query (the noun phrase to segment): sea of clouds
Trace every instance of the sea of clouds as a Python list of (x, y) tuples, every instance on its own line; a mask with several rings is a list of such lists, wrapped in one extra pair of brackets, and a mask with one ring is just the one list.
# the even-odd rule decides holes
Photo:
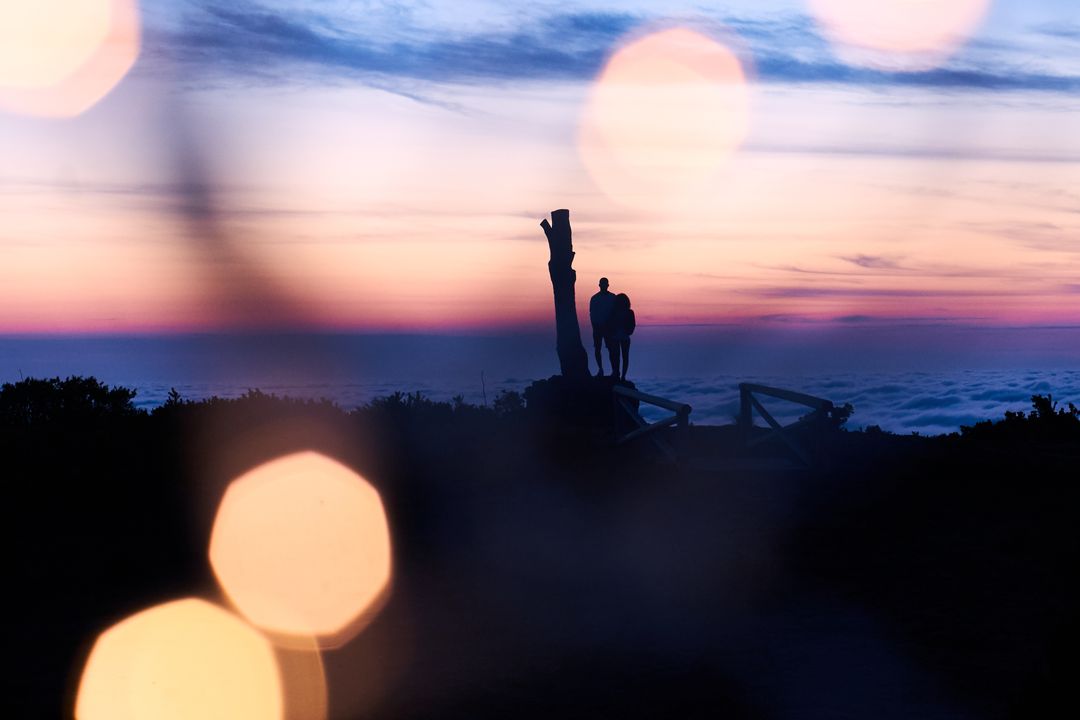
[[(1070, 401), (1080, 406), (1080, 370), (1014, 371), (961, 370), (949, 372), (915, 372), (865, 373), (805, 377), (779, 376), (718, 376), (706, 378), (635, 378), (638, 390), (692, 405), (693, 423), (716, 425), (732, 423), (739, 412), (739, 382), (750, 382), (793, 390), (829, 400), (838, 405), (849, 403), (856, 409), (847, 426), (855, 430), (874, 425), (895, 433), (941, 434), (958, 431), (960, 427), (989, 419), (1000, 420), (1007, 410), (1029, 410), (1033, 394), (1051, 394), (1062, 406)], [(460, 394), (467, 403), (492, 403), (500, 391), (523, 391), (529, 380), (507, 378), (480, 382), (468, 387), (440, 381), (290, 384), (261, 385), (258, 390), (282, 396), (329, 399), (348, 410), (395, 392), (418, 392), (434, 400), (449, 400)], [(175, 386), (183, 398), (238, 397), (252, 388), (240, 385), (221, 383), (189, 383)], [(164, 403), (171, 386), (162, 384), (137, 385), (136, 405), (149, 409)], [(781, 422), (793, 421), (807, 411), (804, 407), (763, 396), (762, 403)], [(643, 414), (654, 419), (665, 415), (662, 410), (643, 406)]]
[[(1007, 410), (1030, 410), (1032, 394), (1051, 394), (1058, 402), (1080, 404), (1080, 362), (1075, 355), (1080, 329), (977, 332), (940, 329), (920, 345), (910, 347), (889, 334), (792, 338), (768, 335), (750, 338), (710, 328), (664, 332), (656, 328), (637, 346), (630, 377), (642, 391), (692, 405), (691, 421), (698, 424), (728, 424), (738, 413), (738, 383), (749, 382), (793, 390), (855, 407), (847, 427), (856, 429), (874, 425), (895, 433), (946, 434), (983, 420), (1000, 420)], [(434, 400), (449, 400), (458, 395), (471, 404), (491, 404), (502, 390), (522, 392), (534, 379), (547, 377), (557, 370), (549, 334), (514, 336), (213, 336), (126, 338), (0, 338), (0, 383), (22, 378), (91, 375), (106, 383), (136, 389), (136, 405), (148, 409), (164, 403), (173, 386), (186, 400), (241, 396), (251, 388), (282, 396), (331, 400), (347, 410), (395, 392), (418, 392)], [(803, 407), (764, 397), (763, 404), (781, 421), (794, 420), (807, 411)], [(659, 418), (665, 411), (643, 405), (645, 417)], [(859, 351), (835, 352), (852, 346)]]
[[(950, 372), (905, 372), (852, 374), (803, 378), (783, 377), (734, 378), (639, 381), (640, 390), (685, 401), (693, 405), (693, 421), (705, 424), (723, 424), (732, 422), (739, 409), (738, 383), (742, 381), (795, 390), (829, 400), (836, 404), (850, 403), (855, 410), (848, 423), (848, 428), (857, 429), (875, 425), (892, 432), (903, 433), (940, 434), (958, 431), (960, 427), (989, 419), (1000, 420), (1007, 410), (1030, 410), (1032, 395), (1051, 394), (1057, 402), (1080, 404), (1080, 370), (1042, 371), (988, 371), (961, 370)], [(763, 404), (782, 422), (796, 419), (805, 412), (805, 408), (778, 400), (762, 398)]]

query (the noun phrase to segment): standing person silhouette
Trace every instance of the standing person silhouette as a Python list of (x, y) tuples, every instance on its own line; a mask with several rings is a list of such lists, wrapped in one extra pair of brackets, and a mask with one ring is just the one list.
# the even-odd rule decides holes
[(631, 308), (631, 303), (627, 294), (621, 293), (616, 296), (615, 307), (611, 317), (612, 336), (621, 352), (621, 379), (625, 381), (629, 363), (630, 338), (636, 327), (636, 320), (634, 312)]
[(611, 321), (615, 306), (615, 295), (608, 290), (609, 282), (605, 276), (599, 279), (600, 291), (593, 295), (590, 301), (589, 311), (593, 334), (594, 352), (598, 368), (597, 377), (604, 376), (601, 355), (602, 342), (607, 344), (612, 369), (612, 376), (617, 377), (619, 373), (618, 364), (619, 359), (618, 347), (611, 334)]

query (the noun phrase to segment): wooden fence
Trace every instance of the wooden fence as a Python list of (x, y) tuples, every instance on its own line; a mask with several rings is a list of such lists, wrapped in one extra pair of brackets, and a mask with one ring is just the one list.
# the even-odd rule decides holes
[[(613, 389), (613, 398), (615, 407), (616, 429), (618, 428), (618, 418), (620, 413), (625, 413), (635, 424), (635, 429), (623, 435), (619, 435), (617, 429), (616, 444), (623, 444), (647, 436), (668, 459), (674, 461), (677, 453), (656, 431), (672, 426), (685, 430), (689, 423), (689, 416), (692, 410), (690, 405), (643, 393), (631, 388), (616, 385)], [(671, 416), (650, 424), (643, 418), (630, 400), (636, 400), (640, 403), (650, 404), (672, 412)]]
[[(808, 449), (793, 436), (793, 430), (809, 426), (819, 426), (828, 421), (834, 410), (834, 404), (830, 401), (798, 392), (749, 383), (740, 383), (740, 409), (738, 421), (744, 445), (748, 447), (779, 437), (790, 450), (806, 465), (813, 465), (813, 459)], [(767, 396), (809, 407), (812, 411), (799, 420), (786, 426), (781, 425), (762, 404), (757, 396)], [(769, 426), (772, 432), (756, 437), (750, 436), (753, 425), (753, 414), (755, 410)]]

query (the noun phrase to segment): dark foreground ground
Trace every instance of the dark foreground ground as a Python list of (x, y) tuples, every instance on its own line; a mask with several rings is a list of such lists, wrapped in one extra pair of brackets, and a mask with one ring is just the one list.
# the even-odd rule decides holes
[(1080, 716), (1074, 656), (1080, 644), (1080, 533), (1080, 420), (1040, 399), (1034, 412), (939, 439), (842, 430), (821, 440), (822, 466), (804, 471), (727, 462), (736, 452), (730, 428), (691, 427), (680, 465), (663, 464), (646, 445), (613, 448), (603, 430), (552, 424), (505, 395), (492, 410), (398, 395), (349, 414), (329, 404), (293, 402), (255, 394), (240, 400), (169, 404), (149, 415), (132, 409), (129, 393), (73, 380), (11, 384), (0, 390), (0, 418), (8, 611), (4, 628), (10, 717), (68, 716), (80, 666), (96, 634), (113, 622), (156, 602), (193, 595), (217, 597), (204, 555), (214, 504), (228, 480), (264, 460), (295, 450), (316, 449), (353, 466), (379, 488), (387, 505), (395, 547), (394, 595), (375, 621), (353, 643), (325, 655), (333, 718), (727, 717), (732, 718), (1015, 718)]

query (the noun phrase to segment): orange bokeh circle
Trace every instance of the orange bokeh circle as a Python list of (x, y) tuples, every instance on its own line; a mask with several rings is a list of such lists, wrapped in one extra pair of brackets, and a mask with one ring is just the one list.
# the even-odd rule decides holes
[(190, 598), (148, 608), (114, 625), (98, 637), (85, 664), (78, 689), (75, 711), (76, 720), (126, 720), (199, 718), (229, 720), (281, 720), (285, 707), (280, 670), (272, 644), (261, 634), (228, 611), (199, 599)]
[(273, 636), (276, 642), (289, 647), (295, 639), (316, 638), (322, 648), (339, 646), (356, 634), (387, 598), (392, 568), (390, 536), (385, 511), (378, 492), (351, 469), (317, 452), (300, 452), (270, 461), (242, 475), (230, 485), (220, 503), (211, 534), (209, 557), (213, 571), (229, 600), (246, 619)]

